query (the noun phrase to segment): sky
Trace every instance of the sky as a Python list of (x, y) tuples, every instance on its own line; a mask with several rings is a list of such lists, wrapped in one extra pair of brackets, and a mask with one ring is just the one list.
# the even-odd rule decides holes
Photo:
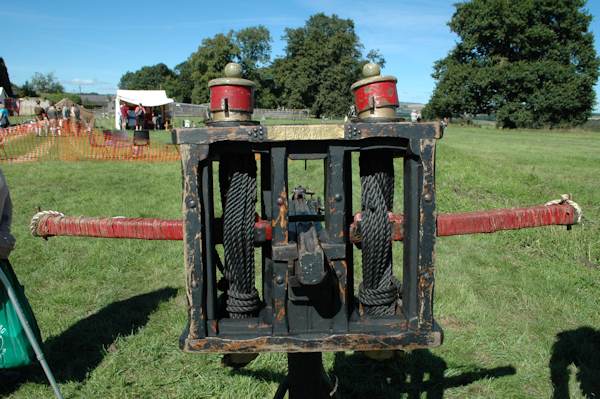
[[(364, 55), (371, 49), (379, 49), (386, 59), (384, 74), (397, 76), (400, 101), (426, 103), (436, 84), (431, 77), (433, 62), (444, 57), (455, 44), (458, 37), (450, 31), (447, 24), (453, 13), (456, 0), (380, 1), (321, 0), (257, 1), (230, 0), (225, 3), (210, 1), (183, 1), (145, 0), (141, 2), (111, 1), (18, 0), (1, 2), (0, 13), (3, 23), (4, 40), (0, 46), (0, 56), (4, 58), (12, 82), (20, 86), (36, 72), (53, 72), (68, 91), (81, 92), (115, 93), (120, 77), (126, 72), (162, 62), (172, 68), (189, 57), (197, 48), (203, 39), (221, 33), (261, 24), (269, 28), (272, 38), (272, 58), (283, 55), (285, 43), (282, 39), (285, 28), (302, 27), (310, 15), (320, 12), (354, 20), (356, 31), (364, 47)], [(600, 0), (588, 0), (587, 9), (595, 17), (590, 28), (595, 37), (596, 49), (600, 55)], [(596, 85), (597, 96), (600, 100), (600, 87)]]

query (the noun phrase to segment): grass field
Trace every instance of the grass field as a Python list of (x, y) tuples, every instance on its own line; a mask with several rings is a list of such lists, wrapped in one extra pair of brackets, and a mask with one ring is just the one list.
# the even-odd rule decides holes
[[(437, 202), (440, 213), (539, 204), (571, 192), (584, 210), (584, 223), (570, 231), (557, 227), (438, 239), (435, 316), (445, 331), (445, 344), (438, 349), (413, 351), (380, 364), (351, 353), (326, 354), (325, 361), (328, 371), (339, 377), (341, 394), (346, 398), (446, 397), (451, 398), (531, 398), (600, 396), (600, 135), (587, 132), (517, 131), (474, 128), (450, 128), (439, 143), (437, 158)], [(72, 215), (99, 215), (180, 218), (180, 171), (178, 163), (88, 162), (69, 163), (47, 162), (2, 165), (11, 189), (14, 205), (13, 229), (18, 244), (10, 259), (35, 310), (45, 341), (46, 354), (66, 397), (85, 398), (271, 398), (286, 370), (285, 354), (262, 355), (247, 368), (237, 372), (221, 367), (219, 355), (184, 354), (178, 349), (178, 339), (186, 320), (181, 243), (58, 237), (45, 241), (30, 237), (27, 224), (38, 206)], [(47, 398), (52, 394), (37, 366), (25, 373), (20, 381), (8, 383), (0, 373), (0, 394), (18, 398)], [(320, 190), (321, 171), (311, 166), (305, 171), (303, 162), (293, 162), (289, 173), (300, 177), (295, 181)], [(354, 204), (361, 194), (356, 189)]]

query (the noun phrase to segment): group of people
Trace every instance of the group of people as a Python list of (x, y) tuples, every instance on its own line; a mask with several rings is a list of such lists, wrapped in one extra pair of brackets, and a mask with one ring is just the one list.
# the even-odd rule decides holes
[[(146, 128), (146, 119), (148, 111), (146, 109), (140, 102), (134, 109), (135, 123), (135, 130), (142, 130)], [(128, 126), (129, 114), (131, 107), (126, 103), (121, 101), (120, 110), (120, 121), (122, 130), (126, 130)], [(163, 121), (162, 114), (157, 110), (153, 110), (149, 112), (151, 112), (152, 118), (152, 122), (154, 129), (160, 129), (163, 125)]]
[(61, 135), (62, 132), (69, 132), (75, 134), (79, 134), (81, 129), (81, 112), (79, 106), (74, 103), (71, 106), (57, 107), (52, 103), (46, 108), (42, 107), (39, 100), (37, 100), (34, 109), (35, 118), (38, 123), (37, 132), (38, 136), (42, 136), (42, 133), (48, 134), (49, 131), (52, 136)]

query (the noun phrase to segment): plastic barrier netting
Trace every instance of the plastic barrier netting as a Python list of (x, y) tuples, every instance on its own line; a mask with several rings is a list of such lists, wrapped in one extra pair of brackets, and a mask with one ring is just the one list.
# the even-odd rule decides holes
[(132, 132), (109, 130), (102, 130), (86, 128), (84, 124), (66, 124), (60, 128), (51, 129), (48, 125), (37, 123), (28, 123), (0, 129), (0, 162), (22, 162), (52, 160), (77, 161), (84, 160), (94, 160), (155, 161), (159, 162), (168, 161), (176, 161), (180, 159), (177, 146), (167, 143), (170, 137), (167, 132), (152, 132), (150, 142), (137, 142), (132, 136)]

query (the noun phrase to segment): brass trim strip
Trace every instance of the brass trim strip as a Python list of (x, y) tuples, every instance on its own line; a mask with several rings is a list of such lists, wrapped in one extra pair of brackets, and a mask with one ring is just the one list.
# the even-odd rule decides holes
[(340, 124), (325, 124), (321, 125), (285, 125), (267, 126), (267, 136), (270, 141), (311, 140), (336, 139), (344, 139), (344, 125)]

